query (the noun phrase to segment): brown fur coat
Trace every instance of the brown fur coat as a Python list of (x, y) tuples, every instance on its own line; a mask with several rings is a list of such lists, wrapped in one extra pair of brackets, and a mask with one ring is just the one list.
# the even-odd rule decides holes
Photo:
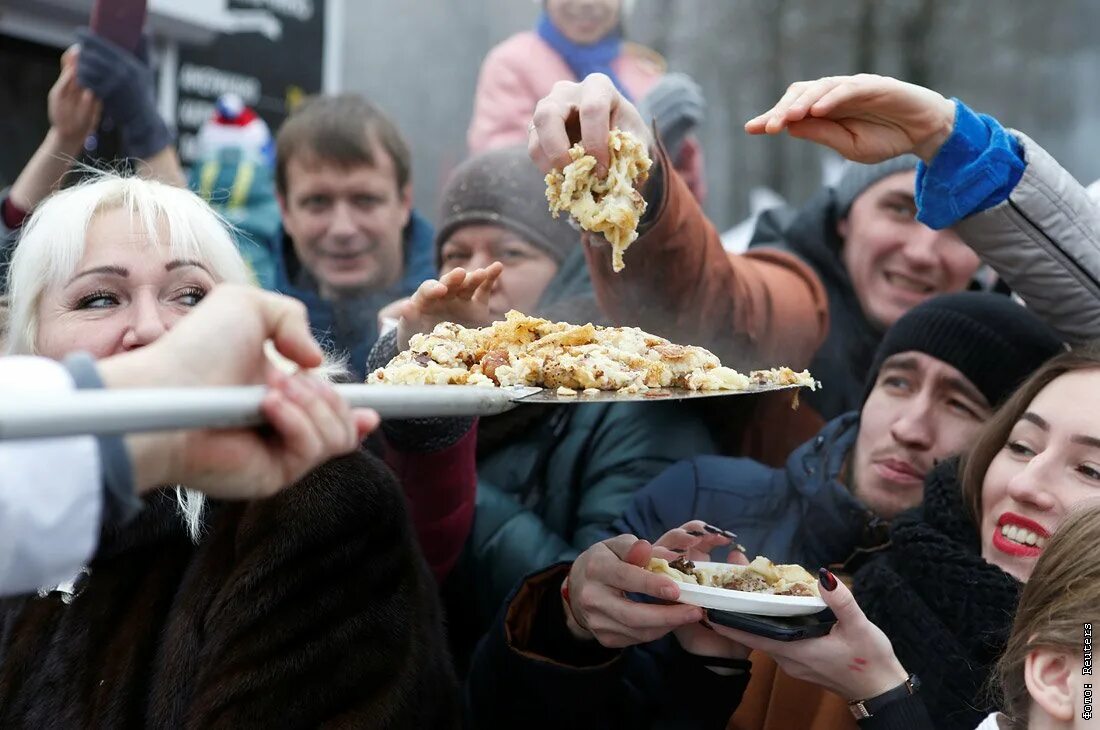
[(415, 543), (398, 483), (378, 460), (361, 453), (331, 461), (273, 499), (245, 504), (208, 504), (203, 537), (197, 547), (186, 535), (171, 492), (156, 493), (134, 523), (107, 535), (69, 604), (59, 592), (0, 603), (0, 727), (66, 728), (347, 727), (372, 728), (453, 728), (459, 713), (455, 680), (447, 655), (435, 585)]

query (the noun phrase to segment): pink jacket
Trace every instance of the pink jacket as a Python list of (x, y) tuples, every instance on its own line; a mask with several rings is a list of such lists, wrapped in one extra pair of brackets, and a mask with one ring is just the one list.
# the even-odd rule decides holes
[[(551, 92), (554, 83), (561, 80), (574, 80), (573, 72), (559, 55), (533, 31), (526, 31), (514, 35), (492, 49), (482, 64), (475, 96), (473, 116), (468, 132), (468, 146), (471, 154), (511, 145), (527, 143), (527, 129), (537, 102)], [(665, 64), (659, 55), (643, 46), (628, 43), (623, 45), (623, 52), (613, 63), (615, 73), (636, 101), (644, 97), (665, 72)], [(699, 201), (705, 198), (706, 185), (700, 146), (696, 138), (688, 137), (675, 165)]]

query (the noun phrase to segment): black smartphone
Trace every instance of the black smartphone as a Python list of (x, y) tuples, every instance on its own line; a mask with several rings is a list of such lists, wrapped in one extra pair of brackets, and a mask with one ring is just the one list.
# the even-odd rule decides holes
[(767, 638), (782, 641), (795, 641), (823, 636), (829, 633), (837, 618), (829, 608), (811, 615), (788, 617), (776, 617), (745, 614), (713, 609), (707, 609), (707, 617), (710, 622), (737, 629)]

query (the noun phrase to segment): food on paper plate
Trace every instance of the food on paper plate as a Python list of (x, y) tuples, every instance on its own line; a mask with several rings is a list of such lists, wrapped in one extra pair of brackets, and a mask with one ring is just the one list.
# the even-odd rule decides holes
[(682, 557), (670, 562), (660, 558), (652, 558), (646, 568), (652, 572), (668, 576), (679, 582), (729, 590), (784, 596), (820, 597), (817, 581), (809, 572), (799, 565), (776, 565), (764, 556), (758, 556), (748, 565), (724, 564), (709, 563), (704, 567)]
[(797, 373), (788, 368), (754, 371), (747, 376), (722, 365), (717, 357), (701, 347), (677, 345), (636, 328), (556, 323), (510, 311), (504, 320), (478, 330), (448, 322), (440, 323), (431, 333), (412, 336), (409, 349), (398, 354), (386, 367), (373, 371), (366, 380), (371, 384), (412, 385), (532, 386), (555, 389), (562, 396), (592, 395), (593, 391), (616, 391), (627, 394), (642, 393), (652, 388), (677, 388), (709, 391), (748, 390), (767, 385), (802, 385), (814, 388), (816, 383), (807, 371)]
[(644, 199), (637, 189), (647, 178), (652, 162), (646, 153), (643, 143), (630, 133), (613, 128), (609, 135), (609, 164), (607, 176), (601, 180), (597, 175), (595, 157), (586, 153), (582, 144), (578, 142), (569, 151), (572, 162), (560, 171), (555, 169), (545, 176), (550, 212), (556, 217), (563, 211), (571, 215), (584, 230), (603, 234), (612, 247), (612, 265), (615, 272), (621, 271), (625, 266), (623, 255), (626, 250), (638, 237), (637, 227), (647, 207)]

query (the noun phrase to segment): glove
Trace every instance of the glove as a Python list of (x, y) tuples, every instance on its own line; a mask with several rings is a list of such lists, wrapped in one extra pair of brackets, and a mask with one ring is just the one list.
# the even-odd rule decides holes
[(662, 77), (658, 82), (640, 102), (638, 108), (644, 120), (653, 120), (657, 130), (672, 159), (677, 159), (684, 140), (702, 121), (705, 115), (706, 102), (699, 85), (687, 75), (680, 73), (669, 73)]
[[(392, 446), (400, 451), (422, 453), (431, 453), (455, 445), (473, 426), (475, 419), (468, 417), (438, 417), (432, 418), (398, 419), (384, 419), (382, 425), (383, 432)], [(381, 336), (373, 347), (368, 357), (367, 373), (384, 366), (398, 354), (396, 339), (396, 328)]]
[(146, 61), (109, 41), (82, 29), (77, 34), (81, 47), (76, 77), (81, 87), (92, 91), (102, 102), (104, 114), (110, 116), (120, 127), (125, 152), (132, 157), (149, 158), (171, 144), (172, 137), (167, 125), (156, 110), (154, 73)]

